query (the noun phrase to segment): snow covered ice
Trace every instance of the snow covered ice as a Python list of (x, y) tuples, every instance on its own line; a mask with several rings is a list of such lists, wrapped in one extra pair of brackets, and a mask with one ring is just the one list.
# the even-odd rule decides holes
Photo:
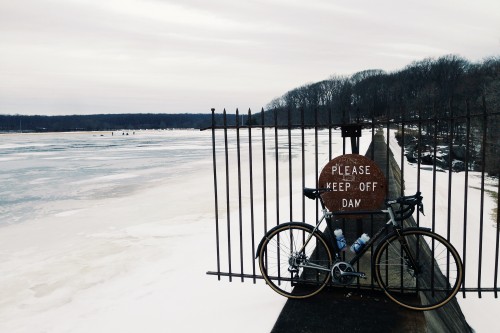
[(285, 300), (275, 295), (263, 284), (220, 282), (205, 273), (215, 266), (213, 236), (213, 183), (210, 133), (194, 131), (147, 132), (125, 136), (102, 133), (1, 135), (1, 160), (0, 248), (0, 332), (190, 332), (204, 330), (226, 332), (242, 331), (253, 332), (270, 330)]

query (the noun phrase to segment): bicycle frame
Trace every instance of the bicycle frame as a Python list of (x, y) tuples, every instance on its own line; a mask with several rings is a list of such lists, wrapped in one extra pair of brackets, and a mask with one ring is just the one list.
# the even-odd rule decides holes
[[(399, 236), (403, 246), (407, 253), (409, 253), (408, 245), (400, 233), (402, 226), (397, 221), (393, 210), (391, 206), (388, 206), (387, 209), (376, 211), (367, 211), (345, 212), (338, 212), (336, 213), (330, 212), (325, 208), (320, 197), (320, 201), (323, 207), (322, 209), (323, 215), (317, 222), (312, 232), (308, 237), (298, 252), (302, 252), (311, 239), (314, 233), (318, 232), (319, 228), (323, 221), (331, 219), (335, 216), (348, 215), (380, 214), (388, 214), (390, 218), (384, 225), (384, 226), (377, 231), (364, 246), (359, 253), (356, 254), (348, 263), (351, 265), (355, 265), (371, 246), (376, 241), (386, 232), (391, 225)], [(300, 265), (302, 266), (326, 271), (330, 270), (321, 266), (313, 264)], [(332, 242), (335, 250), (335, 258), (338, 259), (340, 253), (335, 242)], [(409, 258), (413, 266), (416, 266), (414, 258), (410, 254)]]

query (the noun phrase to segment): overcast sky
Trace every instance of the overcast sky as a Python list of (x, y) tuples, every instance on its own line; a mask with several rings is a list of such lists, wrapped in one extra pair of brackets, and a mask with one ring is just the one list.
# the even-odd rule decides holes
[(0, 114), (48, 114), (141, 113), (207, 113), (213, 107), (220, 111), (224, 108), (232, 112), (236, 109), (258, 111), (273, 99), (298, 86), (325, 79), (335, 74), (348, 75), (364, 69), (397, 70), (416, 60), (455, 53), (472, 61), (500, 55), (500, 0), (424, 0), (412, 1), (390, 0), (262, 0), (251, 1), (217, 0), (0, 0)]

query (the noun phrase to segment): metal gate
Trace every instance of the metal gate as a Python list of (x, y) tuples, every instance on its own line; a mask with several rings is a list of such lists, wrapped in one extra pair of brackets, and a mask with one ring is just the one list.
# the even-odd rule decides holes
[[(419, 214), (414, 216), (417, 224), (429, 227), (449, 240), (458, 250), (464, 263), (465, 275), (461, 289), (465, 298), (465, 292), (477, 292), (479, 297), (484, 292), (498, 293), (499, 237), (498, 194), (499, 190), (498, 173), (500, 162), (499, 132), (500, 112), (488, 112), (485, 107), (481, 112), (474, 113), (467, 109), (459, 115), (448, 114), (443, 117), (415, 114), (402, 116), (398, 119), (360, 117), (353, 121), (334, 122), (333, 111), (315, 110), (273, 110), (242, 114), (236, 109), (236, 124), (228, 125), (229, 116), (224, 109), (221, 119), (212, 108), (212, 126), (206, 129), (212, 131), (215, 218), (214, 239), (215, 251), (214, 270), (206, 273), (221, 278), (256, 281), (262, 277), (255, 261), (255, 250), (265, 232), (278, 224), (289, 221), (304, 221), (314, 225), (319, 213), (318, 203), (305, 199), (301, 192), (304, 187), (316, 187), (322, 167), (334, 157), (351, 152), (365, 154), (372, 159), (381, 152), (387, 161), (383, 168), (389, 180), (395, 182), (401, 193), (411, 194), (416, 189), (423, 193), (427, 212), (425, 218)], [(352, 123), (362, 128), (361, 137), (348, 138), (340, 129)], [(376, 151), (371, 145), (377, 135), (384, 135), (384, 152)], [(376, 288), (372, 279), (368, 287)]]

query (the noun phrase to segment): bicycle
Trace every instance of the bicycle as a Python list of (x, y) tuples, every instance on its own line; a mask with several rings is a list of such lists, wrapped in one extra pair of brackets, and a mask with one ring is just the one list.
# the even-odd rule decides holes
[[(260, 242), (256, 254), (263, 277), (269, 286), (278, 293), (288, 298), (299, 299), (310, 297), (320, 292), (330, 281), (334, 284), (349, 285), (355, 279), (367, 279), (366, 273), (355, 271), (354, 266), (367, 251), (386, 233), (390, 231), (378, 244), (372, 256), (371, 265), (378, 285), (391, 300), (404, 307), (415, 310), (432, 310), (447, 304), (458, 292), (462, 281), (463, 267), (458, 252), (446, 239), (427, 228), (419, 227), (403, 227), (400, 222), (410, 217), (418, 206), (419, 211), (423, 213), (422, 193), (385, 201), (386, 209), (375, 212), (388, 214), (390, 218), (350, 261), (342, 261), (342, 256), (335, 238), (328, 239), (320, 229), (323, 220), (331, 221), (335, 214), (326, 209), (321, 194), (330, 190), (304, 188), (304, 195), (311, 200), (320, 199), (323, 215), (314, 226), (301, 222), (289, 222), (278, 225), (267, 232)], [(396, 204), (401, 205), (397, 211), (392, 206)]]

